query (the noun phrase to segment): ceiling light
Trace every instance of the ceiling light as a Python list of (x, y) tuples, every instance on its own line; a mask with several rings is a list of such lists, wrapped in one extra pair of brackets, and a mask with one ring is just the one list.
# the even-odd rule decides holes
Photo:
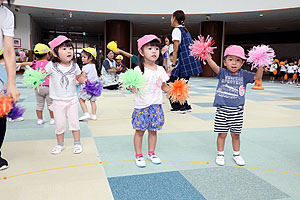
[(70, 18), (72, 18), (72, 12), (70, 12), (69, 15)]
[(265, 15), (261, 13), (261, 14), (258, 15), (261, 17), (263, 17)]
[(163, 20), (166, 18), (163, 16), (160, 18)]

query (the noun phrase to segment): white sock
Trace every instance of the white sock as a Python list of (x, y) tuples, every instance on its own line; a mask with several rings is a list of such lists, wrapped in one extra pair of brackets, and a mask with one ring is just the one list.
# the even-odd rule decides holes
[(233, 155), (236, 156), (240, 155), (240, 151), (233, 151)]
[(217, 154), (219, 155), (223, 155), (224, 157), (224, 151), (218, 151)]

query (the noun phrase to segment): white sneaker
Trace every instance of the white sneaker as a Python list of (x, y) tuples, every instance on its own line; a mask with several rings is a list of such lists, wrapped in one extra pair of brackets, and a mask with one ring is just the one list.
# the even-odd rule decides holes
[(153, 164), (160, 164), (161, 162), (160, 158), (156, 155), (154, 154), (150, 154), (152, 155), (148, 154), (147, 157), (149, 161), (150, 159)]
[(97, 119), (96, 115), (91, 114), (90, 117), (91, 120), (97, 120)]
[(88, 113), (84, 113), (84, 115), (78, 119), (80, 120), (78, 121), (83, 121), (89, 119), (90, 119), (90, 114)]
[(52, 154), (56, 155), (60, 153), (61, 153), (61, 152), (64, 148), (64, 146), (58, 145), (56, 145), (51, 151)]
[(224, 155), (218, 154), (217, 155), (216, 160), (216, 164), (220, 166), (223, 166), (225, 163)]
[(55, 124), (55, 120), (52, 118), (51, 118), (49, 123), (51, 124), (49, 125), (54, 125)]
[(233, 159), (237, 165), (242, 166), (246, 165), (245, 164), (245, 162), (243, 158), (239, 155), (233, 155)]
[(74, 148), (73, 153), (76, 154), (80, 154), (82, 151), (82, 146), (78, 144), (77, 144), (73, 146), (75, 147)]
[(139, 167), (146, 167), (146, 163), (144, 158), (143, 157), (139, 157), (135, 159), (136, 165)]
[(42, 124), (46, 123), (46, 120), (42, 119), (38, 119), (37, 122), (38, 125), (42, 125)]
[(20, 118), (17, 118), (13, 120), (10, 118), (8, 118), (8, 121), (11, 122), (24, 121), (24, 118), (22, 117), (18, 117)]

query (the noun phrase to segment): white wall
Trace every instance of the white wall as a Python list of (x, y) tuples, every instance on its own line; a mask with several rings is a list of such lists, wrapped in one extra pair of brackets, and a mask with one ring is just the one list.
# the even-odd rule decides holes
[(31, 0), (15, 0), (14, 4), (27, 6), (47, 8), (73, 10), (102, 12), (115, 13), (127, 13), (150, 14), (169, 14), (178, 9), (182, 9), (188, 14), (198, 14), (217, 13), (238, 12), (251, 11), (275, 9), (289, 8), (300, 7), (300, 0), (229, 0), (190, 0), (186, 1), (182, 0), (163, 0), (165, 1), (157, 0), (112, 0), (108, 1), (100, 0), (88, 0), (84, 1), (80, 0)]
[(30, 16), (26, 14), (18, 13), (14, 13), (15, 15), (15, 21), (16, 25), (15, 32), (15, 38), (21, 38), (21, 46), (20, 48), (26, 49), (30, 49), (30, 25)]

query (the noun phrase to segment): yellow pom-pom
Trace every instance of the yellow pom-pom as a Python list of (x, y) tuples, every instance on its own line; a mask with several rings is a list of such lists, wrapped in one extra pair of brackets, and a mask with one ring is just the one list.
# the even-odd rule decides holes
[(116, 41), (112, 41), (108, 43), (107, 46), (108, 49), (113, 51), (114, 52), (118, 51), (117, 44), (117, 42)]

